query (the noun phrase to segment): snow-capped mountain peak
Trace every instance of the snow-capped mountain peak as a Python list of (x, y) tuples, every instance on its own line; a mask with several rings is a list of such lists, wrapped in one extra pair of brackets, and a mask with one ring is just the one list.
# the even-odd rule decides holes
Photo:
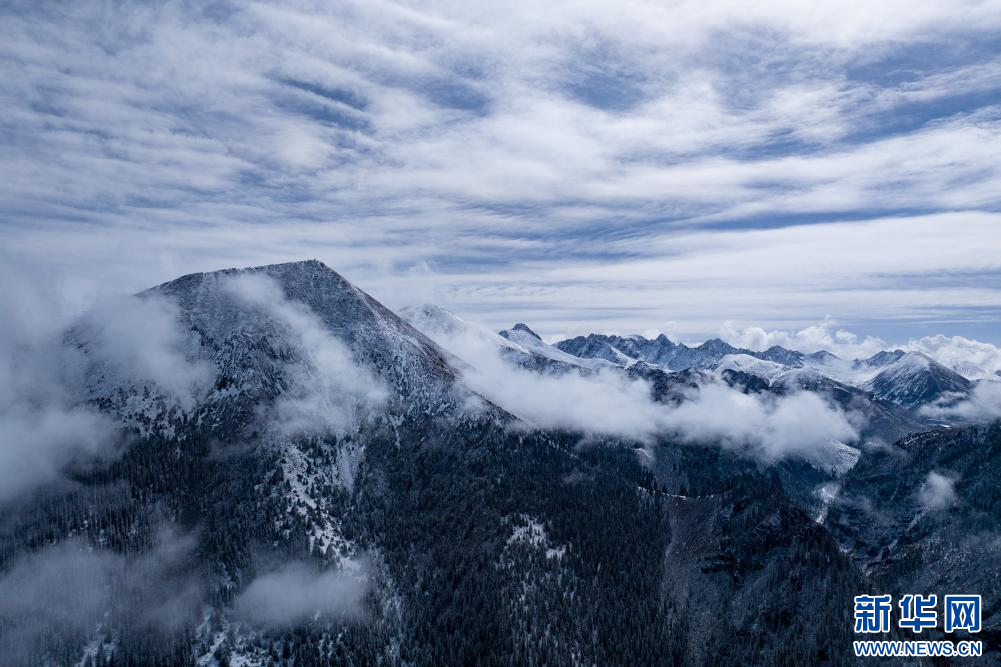
[(872, 392), (875, 397), (891, 401), (908, 408), (916, 408), (936, 401), (946, 395), (963, 396), (968, 394), (972, 386), (969, 380), (920, 352), (908, 352), (901, 355), (894, 361), (884, 366), (881, 371), (861, 386), (866, 390)]
[(865, 359), (855, 361), (855, 366), (865, 368), (881, 368), (898, 360), (906, 354), (902, 349), (896, 349), (892, 351), (881, 351)]
[[(475, 394), (461, 382), (458, 361), (432, 340), (321, 262), (310, 260), (243, 269), (231, 269), (183, 276), (138, 294), (139, 300), (158, 299), (174, 305), (179, 326), (191, 336), (184, 355), (190, 362), (209, 366), (215, 388), (197, 398), (201, 417), (223, 430), (248, 425), (251, 414), (264, 402), (282, 401), (301, 393), (301, 400), (319, 400), (315, 405), (301, 403), (297, 407), (319, 413), (333, 413), (348, 404), (380, 395), (394, 414), (461, 415)], [(156, 397), (156, 388), (136, 386), (110, 376), (97, 364), (89, 376), (88, 399), (108, 405), (118, 405), (118, 412), (130, 423), (164, 421), (167, 409)]]
[(501, 336), (509, 337), (505, 334), (512, 332), (520, 332), (533, 338), (542, 341), (541, 337), (525, 324), (521, 322), (517, 322), (510, 330), (500, 332)]
[(582, 358), (563, 351), (545, 342), (531, 329), (523, 323), (517, 323), (510, 329), (500, 331), (499, 336), (520, 346), (531, 353), (555, 362), (589, 370), (598, 370), (615, 367), (615, 365), (602, 358)]

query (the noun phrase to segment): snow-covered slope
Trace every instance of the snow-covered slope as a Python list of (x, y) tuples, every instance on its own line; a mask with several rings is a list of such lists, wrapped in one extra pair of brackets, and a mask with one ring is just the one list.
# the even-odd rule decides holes
[[(482, 346), (484, 350), (498, 349), (524, 355), (527, 351), (519, 345), (500, 336), (486, 328), (466, 321), (445, 308), (432, 304), (424, 304), (419, 306), (408, 306), (400, 309), (398, 314), (414, 327), (433, 340), (440, 346), (454, 354), (460, 354), (453, 344), (458, 340), (475, 342), (477, 347)], [(472, 363), (475, 359), (463, 359), (468, 363)]]
[(606, 370), (617, 366), (603, 358), (582, 358), (567, 353), (545, 342), (524, 323), (516, 323), (512, 328), (499, 332), (499, 336), (518, 345), (522, 348), (537, 355), (562, 363), (594, 370)]
[(543, 342), (525, 324), (518, 324), (513, 329), (495, 333), (485, 327), (466, 321), (440, 306), (426, 304), (401, 308), (401, 315), (416, 328), (471, 366), (475, 367), (479, 365), (484, 355), (498, 355), (507, 362), (532, 370), (557, 374), (568, 372), (587, 372), (612, 365), (599, 360), (577, 358), (562, 352)]
[[(759, 378), (768, 383), (777, 382), (790, 388), (852, 396), (853, 403), (867, 402), (846, 389), (851, 388), (871, 393), (876, 401), (892, 402), (908, 410), (915, 410), (934, 402), (961, 400), (973, 388), (969, 378), (985, 375), (977, 366), (969, 365), (967, 377), (920, 352), (906, 352), (900, 349), (882, 351), (864, 359), (846, 360), (826, 350), (806, 353), (775, 346), (759, 351), (737, 348), (719, 339), (711, 339), (695, 347), (672, 342), (663, 335), (650, 339), (637, 335), (626, 336), (593, 334), (559, 341), (555, 347), (564, 352), (579, 357), (603, 359), (626, 368), (640, 361), (657, 366), (667, 372), (696, 368), (729, 375), (728, 381), (747, 388), (748, 383), (739, 379)], [(897, 410), (897, 414), (882, 414), (887, 424), (896, 423), (895, 427), (880, 430), (889, 434), (925, 421), (914, 415), (909, 418)], [(888, 408), (884, 405), (876, 407), (876, 413), (885, 413)]]
[(715, 369), (718, 373), (729, 370), (747, 373), (771, 381), (789, 369), (787, 365), (761, 359), (745, 354), (730, 354), (723, 357)]
[(908, 352), (886, 366), (875, 376), (861, 385), (863, 389), (872, 392), (875, 397), (893, 402), (908, 408), (916, 408), (946, 398), (953, 397), (960, 398), (968, 395), (972, 384), (965, 378), (920, 352)]
[[(149, 424), (149, 430), (162, 431), (194, 418), (216, 429), (245, 428), (263, 403), (293, 396), (307, 402), (294, 406), (319, 412), (341, 408), (346, 404), (380, 397), (383, 410), (405, 418), (461, 415), (476, 395), (461, 382), (458, 361), (419, 331), (319, 261), (312, 260), (237, 270), (233, 269), (184, 276), (141, 293), (139, 299), (158, 299), (174, 305), (181, 328), (190, 334), (183, 354), (187, 362), (209, 368), (210, 381), (194, 396), (195, 402), (182, 410), (169, 404), (156, 386), (138, 385), (95, 364), (88, 377), (88, 398), (119, 413), (129, 424)], [(84, 326), (72, 334), (82, 348), (88, 345), (88, 331)], [(335, 405), (323, 405), (332, 393)]]
[(861, 455), (861, 451), (842, 442), (832, 442), (830, 446), (819, 450), (811, 461), (811, 464), (836, 476), (842, 476), (856, 465)]
[(855, 367), (860, 368), (879, 369), (897, 361), (906, 354), (903, 350), (898, 349), (891, 351), (881, 351), (865, 359), (855, 360)]
[[(602, 359), (624, 367), (630, 365), (639, 359), (639, 353), (629, 343), (629, 339), (613, 336), (608, 336), (597, 334), (592, 334), (558, 342), (555, 346), (559, 350), (580, 358), (587, 358)], [(630, 356), (623, 348), (631, 351), (635, 356)]]
[(651, 340), (639, 335), (624, 336), (591, 334), (558, 342), (555, 347), (574, 356), (589, 358), (602, 358), (619, 365), (628, 366), (638, 360), (657, 365), (669, 371), (682, 371), (690, 368), (713, 369), (728, 355), (744, 355), (793, 367), (801, 366), (803, 354), (776, 346), (760, 352), (735, 347), (720, 339), (711, 339), (695, 347), (673, 342), (662, 334)]
[(806, 357), (811, 355), (805, 355), (801, 352), (792, 350), (775, 345), (760, 353), (753, 355), (759, 358), (792, 367), (796, 367), (802, 365)]

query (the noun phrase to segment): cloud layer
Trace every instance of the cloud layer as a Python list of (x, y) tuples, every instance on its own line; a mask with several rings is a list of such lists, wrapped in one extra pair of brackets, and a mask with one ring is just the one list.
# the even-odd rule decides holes
[(7, 253), (64, 269), (87, 289), (114, 283), (129, 292), (185, 272), (318, 256), (392, 306), (429, 299), (478, 316), (495, 327), (522, 316), (547, 335), (673, 327), (688, 337), (712, 334), (725, 319), (771, 328), (800, 328), (829, 314), (884, 338), (891, 323), (940, 323), (947, 334), (982, 338), (1001, 314), (1000, 170), (995, 156), (1001, 147), (1001, 13), (997, 2), (921, 1), (802, 8), (794, 2), (720, 3), (576, 0), (544, 7), (528, 2), (340, 2), (326, 6), (293, 0), (271, 3), (75, 3), (71, 8), (11, 2), (3, 10), (0, 70), (4, 77), (0, 197)]
[(63, 345), (62, 335), (72, 318), (72, 310), (63, 298), (60, 286), (48, 283), (43, 274), (18, 271), (5, 266), (2, 272), (5, 288), (0, 295), (0, 311), (4, 312), (5, 325), (0, 330), (0, 501), (5, 501), (39, 484), (58, 478), (64, 466), (76, 460), (111, 451), (117, 440), (113, 424), (106, 418), (74, 401), (74, 389), (78, 390), (82, 382), (84, 360), (76, 350)]
[(922, 409), (923, 414), (933, 417), (951, 419), (957, 419), (973, 422), (981, 422), (1001, 418), (1001, 381), (983, 381), (976, 384), (968, 396), (962, 398), (946, 395), (941, 400)]
[(939, 511), (949, 509), (958, 503), (958, 497), (955, 489), (956, 479), (932, 470), (919, 490), (918, 497), (920, 504), (928, 511)]
[(879, 337), (859, 335), (841, 326), (831, 318), (826, 318), (821, 322), (796, 330), (766, 330), (760, 326), (737, 327), (731, 322), (725, 322), (720, 334), (723, 339), (738, 347), (761, 351), (775, 345), (807, 353), (825, 350), (833, 353), (845, 360), (863, 359), (883, 350), (899, 349), (923, 353), (971, 380), (998, 380), (997, 372), (1001, 370), (1001, 348), (993, 344), (959, 336), (945, 336), (940, 334), (909, 339), (904, 342), (889, 342)]
[(781, 396), (745, 394), (722, 383), (710, 382), (689, 393), (687, 400), (676, 406), (653, 401), (649, 384), (613, 370), (584, 375), (571, 372), (555, 376), (527, 370), (509, 363), (501, 354), (503, 339), (476, 325), (462, 322), (460, 326), (435, 327), (425, 323), (425, 333), (471, 366), (462, 377), (474, 390), (531, 424), (543, 428), (560, 428), (648, 442), (661, 438), (676, 438), (693, 443), (719, 445), (740, 449), (770, 461), (787, 456), (798, 456), (828, 464), (834, 442), (854, 440), (858, 434), (849, 415), (813, 394), (803, 393)]
[(206, 393), (214, 379), (214, 369), (206, 362), (197, 358), (198, 339), (180, 326), (180, 314), (176, 304), (162, 297), (145, 295), (141, 298), (132, 296), (102, 298), (90, 307), (74, 326), (70, 343), (83, 345), (90, 365), (112, 382), (119, 382), (123, 386), (151, 386), (171, 404), (190, 411), (198, 398)]

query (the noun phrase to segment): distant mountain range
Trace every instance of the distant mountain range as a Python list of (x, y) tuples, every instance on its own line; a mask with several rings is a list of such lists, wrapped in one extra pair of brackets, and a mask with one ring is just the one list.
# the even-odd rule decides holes
[[(307, 666), (324, 665), (524, 665), (853, 664), (853, 596), (865, 593), (977, 593), (985, 596), (982, 638), (989, 660), (1001, 657), (1001, 598), (998, 594), (1001, 425), (931, 414), (926, 407), (961, 404), (982, 385), (918, 352), (885, 351), (863, 360), (842, 360), (825, 351), (745, 350), (715, 338), (694, 348), (659, 337), (590, 334), (549, 345), (523, 322), (496, 334), (431, 304), (392, 312), (325, 265), (312, 261), (187, 275), (135, 296), (142, 303), (162, 303), (177, 328), (168, 340), (175, 356), (140, 366), (122, 363), (113, 341), (133, 340), (92, 315), (69, 328), (63, 341), (86, 360), (74, 407), (116, 424), (116, 446), (59, 466), (59, 477), (3, 503), (0, 513), (0, 640), (6, 665)], [(573, 418), (548, 427), (522, 417), (523, 410), (556, 394), (588, 423), (615, 423), (624, 396), (669, 426), (642, 437), (574, 426)], [(726, 423), (744, 418), (704, 401), (710, 395), (736, 396), (735, 406), (764, 411), (769, 420), (761, 448), (749, 448), (715, 435), (741, 429), (698, 430), (702, 419)], [(812, 425), (792, 413), (802, 404), (849, 420), (857, 436), (829, 443), (820, 459), (795, 446)], [(508, 380), (529, 396), (497, 391)], [(768, 439), (785, 441), (786, 450), (769, 449)]]
[[(883, 424), (870, 434), (893, 440), (931, 424), (917, 413), (922, 407), (946, 401), (957, 402), (967, 397), (976, 384), (920, 352), (883, 351), (864, 359), (844, 360), (825, 350), (807, 353), (774, 346), (762, 352), (738, 348), (716, 338), (694, 347), (672, 342), (663, 334), (651, 340), (639, 335), (625, 336), (591, 334), (548, 344), (523, 322), (495, 335), (464, 321), (441, 307), (429, 305), (403, 310), (403, 316), (447, 348), (450, 337), (474, 335), (483, 342), (497, 347), (505, 358), (523, 367), (557, 373), (572, 370), (584, 373), (615, 369), (626, 371), (631, 377), (642, 377), (662, 387), (670, 385), (672, 375), (694, 370), (740, 378), (762, 389), (785, 391), (797, 389), (819, 392), (835, 398), (846, 409), (849, 404), (868, 413), (871, 421)], [(689, 372), (683, 383), (692, 380)], [(654, 394), (664, 395), (663, 388)]]
[[(591, 334), (557, 342), (555, 348), (578, 357), (599, 358), (624, 367), (639, 361), (659, 366), (668, 371), (679, 371), (691, 368), (718, 370), (730, 368), (766, 378), (789, 369), (808, 368), (871, 392), (875, 398), (885, 399), (907, 408), (916, 408), (936, 402), (945, 396), (961, 398), (970, 392), (973, 382), (920, 352), (881, 351), (868, 358), (846, 361), (825, 350), (806, 353), (775, 346), (763, 351), (756, 351), (734, 347), (719, 339), (712, 339), (696, 347), (674, 343), (663, 335), (651, 340), (638, 335), (624, 337), (611, 335)], [(751, 359), (766, 363), (756, 364)]]

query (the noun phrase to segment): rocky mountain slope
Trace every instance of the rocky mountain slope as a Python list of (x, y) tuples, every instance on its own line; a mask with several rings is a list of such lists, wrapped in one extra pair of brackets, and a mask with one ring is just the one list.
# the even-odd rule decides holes
[(998, 480), (1001, 475), (1001, 422), (990, 425), (934, 430), (904, 438), (891, 447), (872, 450), (834, 487), (835, 495), (825, 525), (872, 580), (898, 596), (914, 590), (965, 592), (982, 594), (984, 631), (978, 637), (996, 654), (1001, 648), (1001, 597), (998, 592), (1001, 581), (1001, 537), (997, 519), (1001, 503)]

